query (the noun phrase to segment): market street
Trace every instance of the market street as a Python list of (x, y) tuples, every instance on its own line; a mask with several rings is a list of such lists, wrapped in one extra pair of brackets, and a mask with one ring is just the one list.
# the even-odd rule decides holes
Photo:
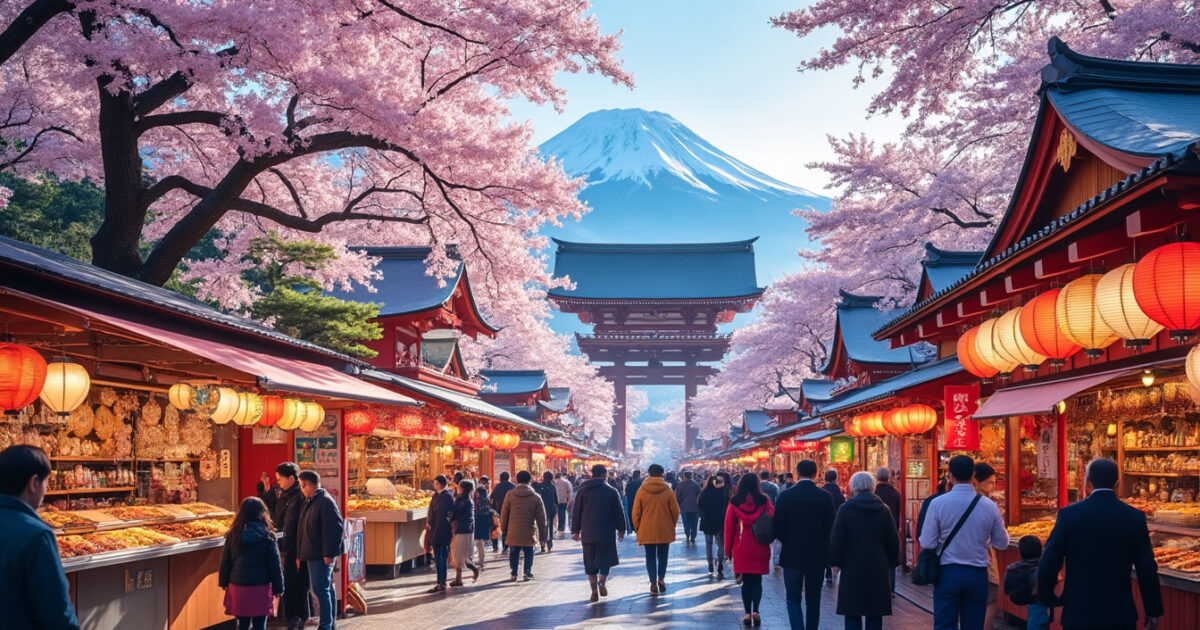
[[(366, 587), (369, 615), (340, 621), (338, 628), (353, 630), (391, 629), (419, 619), (422, 627), (448, 629), (532, 628), (666, 628), (686, 625), (707, 628), (740, 628), (743, 612), (740, 591), (730, 572), (724, 581), (709, 579), (702, 540), (695, 545), (672, 543), (666, 595), (649, 595), (643, 555), (632, 536), (619, 545), (621, 563), (609, 577), (609, 596), (593, 606), (588, 601), (588, 585), (583, 570), (579, 543), (556, 537), (554, 551), (534, 557), (534, 581), (510, 583), (506, 556), (488, 552), (486, 568), (477, 584), (471, 585), (468, 571), (464, 587), (449, 590), (449, 594), (425, 594), (434, 581), (432, 567), (421, 567), (394, 580), (369, 580)], [(764, 578), (764, 595), (761, 608), (763, 627), (784, 628), (788, 627), (782, 571)], [(928, 629), (931, 624), (931, 615), (897, 596), (892, 617), (885, 619), (885, 627), (896, 630)], [(836, 587), (823, 588), (821, 629), (843, 628), (843, 618), (835, 615)]]

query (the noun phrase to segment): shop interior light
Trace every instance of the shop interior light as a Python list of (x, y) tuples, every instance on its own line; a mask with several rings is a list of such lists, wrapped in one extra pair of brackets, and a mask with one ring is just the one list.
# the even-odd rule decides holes
[(90, 378), (85, 368), (79, 364), (67, 359), (61, 359), (50, 363), (47, 368), (47, 375), (40, 396), (42, 402), (59, 416), (69, 416), (73, 410), (85, 401), (90, 390)]
[(1155, 381), (1155, 377), (1154, 373), (1152, 369), (1145, 369), (1142, 373), (1141, 378), (1141, 382), (1145, 387), (1149, 387), (1153, 385)]
[(1117, 423), (1109, 423), (1107, 426), (1106, 433), (1108, 437), (1115, 437), (1117, 434)]
[(33, 402), (41, 394), (47, 375), (47, 363), (40, 353), (31, 347), (12, 343), (0, 343), (0, 410), (9, 415), (14, 415), (21, 409)]
[(1074, 343), (1082, 347), (1091, 359), (1098, 358), (1104, 354), (1104, 349), (1119, 338), (1116, 332), (1101, 318), (1097, 305), (1097, 286), (1103, 276), (1099, 274), (1087, 274), (1070, 282), (1062, 288), (1056, 301), (1056, 317), (1059, 328)]

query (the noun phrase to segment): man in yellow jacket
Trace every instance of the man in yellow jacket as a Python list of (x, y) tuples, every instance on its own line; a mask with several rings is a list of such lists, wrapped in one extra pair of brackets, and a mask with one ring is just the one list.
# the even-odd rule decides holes
[(648, 468), (649, 476), (639, 489), (633, 503), (631, 514), (638, 544), (644, 547), (651, 594), (665, 593), (666, 589), (665, 579), (670, 542), (675, 540), (676, 527), (680, 514), (676, 497), (670, 486), (663, 478), (664, 470), (661, 465), (653, 464)]

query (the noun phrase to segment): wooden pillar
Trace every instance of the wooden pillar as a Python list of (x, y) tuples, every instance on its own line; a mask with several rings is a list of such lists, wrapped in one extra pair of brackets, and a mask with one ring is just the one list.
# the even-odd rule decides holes
[(622, 377), (618, 377), (614, 384), (616, 399), (614, 414), (614, 423), (611, 441), (612, 448), (622, 455), (626, 454), (627, 434), (627, 412), (626, 408), (627, 392), (626, 380)]
[(699, 381), (694, 378), (689, 378), (685, 385), (685, 452), (692, 450), (694, 448), (695, 440), (698, 436), (698, 430), (693, 426), (692, 411), (693, 410), (691, 399), (696, 395)]
[(1061, 508), (1068, 506), (1068, 473), (1067, 450), (1067, 417), (1065, 413), (1055, 413), (1056, 427), (1056, 455), (1058, 480), (1057, 487), (1057, 507)]

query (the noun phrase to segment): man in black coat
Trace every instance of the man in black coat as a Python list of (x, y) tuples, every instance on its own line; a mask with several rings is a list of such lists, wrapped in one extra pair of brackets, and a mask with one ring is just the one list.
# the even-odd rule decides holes
[[(514, 489), (517, 485), (510, 481), (510, 474), (506, 471), (500, 473), (500, 482), (498, 482), (492, 492), (492, 507), (498, 514), (502, 514), (503, 503), (508, 492)], [(507, 552), (508, 545), (504, 543), (503, 550)], [(498, 537), (502, 541), (504, 538), (503, 533)], [(494, 548), (496, 543), (494, 541)]]
[(311, 589), (318, 599), (319, 630), (333, 630), (334, 626), (336, 597), (332, 580), (335, 560), (345, 552), (343, 537), (344, 523), (335, 500), (321, 485), (319, 473), (311, 470), (299, 472), (300, 489), (305, 499), (299, 517), (297, 544), (298, 561), (307, 564)]
[(632, 473), (632, 477), (625, 487), (625, 500), (624, 504), (626, 515), (626, 519), (632, 527), (631, 512), (633, 503), (639, 489), (644, 481), (640, 470), (635, 469)]
[[(1086, 484), (1090, 494), (1087, 499), (1061, 509), (1044, 550), (1038, 573), (1038, 597), (1047, 606), (1063, 606), (1060, 618), (1062, 626), (1068, 630), (1100, 628), (1135, 630), (1138, 618), (1130, 583), (1130, 566), (1135, 568), (1144, 611), (1146, 630), (1155, 630), (1164, 609), (1157, 569), (1144, 513), (1120, 501), (1114, 491), (1119, 475), (1117, 464), (1112, 459), (1093, 459), (1086, 467)], [(1066, 571), (1061, 598), (1055, 596), (1056, 580), (1065, 561)]]
[(612, 566), (619, 564), (616, 542), (623, 539), (627, 526), (620, 495), (612, 486), (606, 483), (607, 469), (602, 465), (594, 465), (592, 469), (592, 478), (582, 483), (574, 501), (571, 518), (571, 528), (573, 539), (582, 543), (585, 570), (591, 587), (591, 602), (597, 602), (600, 596), (607, 596), (606, 579)]
[(434, 480), (434, 492), (427, 515), (426, 546), (432, 548), (436, 573), (436, 584), (427, 592), (434, 593), (447, 590), (447, 574), (449, 550), (453, 537), (453, 531), (449, 520), (449, 516), (454, 503), (453, 493), (448, 489), (449, 481), (444, 475), (438, 475)]
[(258, 496), (268, 505), (275, 528), (283, 534), (278, 541), (284, 580), (283, 610), (281, 614), (287, 621), (287, 630), (298, 630), (303, 628), (310, 614), (309, 582), (307, 569), (302, 571), (297, 560), (297, 540), (300, 515), (304, 502), (299, 483), (299, 468), (294, 462), (283, 462), (276, 467), (277, 487), (271, 487), (268, 476), (264, 472), (258, 486)]
[[(772, 523), (775, 537), (782, 545), (778, 563), (783, 567), (789, 620), (792, 628), (796, 630), (808, 630), (819, 630), (822, 579), (827, 564), (831, 531), (835, 516), (833, 501), (829, 494), (815, 484), (817, 465), (810, 460), (802, 460), (797, 465), (798, 481), (795, 486), (781, 493), (776, 504)], [(803, 596), (806, 610), (802, 610), (801, 601)]]
[[(836, 469), (828, 469), (824, 474), (825, 483), (822, 489), (829, 493), (833, 501), (835, 512), (839, 509), (846, 499), (838, 483), (838, 473)], [(826, 582), (831, 585), (833, 584), (833, 572), (831, 567), (826, 567), (825, 574)]]
[[(890, 482), (890, 471), (886, 468), (879, 468), (876, 472), (876, 486), (875, 493), (889, 509), (900, 540), (898, 551), (901, 555), (901, 564), (904, 564), (903, 547), (904, 537), (900, 535), (901, 509), (901, 496), (899, 492)], [(892, 590), (895, 591), (895, 575), (893, 570), (891, 577)]]

